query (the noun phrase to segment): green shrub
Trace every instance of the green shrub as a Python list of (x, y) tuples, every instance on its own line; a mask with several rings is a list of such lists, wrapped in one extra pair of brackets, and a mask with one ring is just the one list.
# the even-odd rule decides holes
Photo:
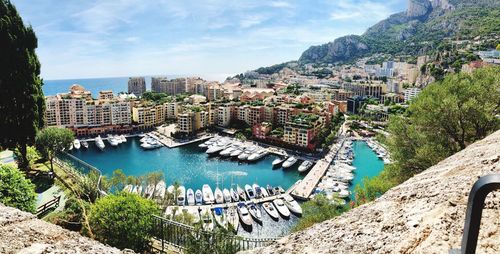
[(36, 209), (36, 200), (35, 187), (30, 180), (26, 179), (22, 173), (18, 169), (8, 165), (0, 165), (0, 202), (7, 206), (11, 206), (19, 209), (24, 211), (34, 213)]

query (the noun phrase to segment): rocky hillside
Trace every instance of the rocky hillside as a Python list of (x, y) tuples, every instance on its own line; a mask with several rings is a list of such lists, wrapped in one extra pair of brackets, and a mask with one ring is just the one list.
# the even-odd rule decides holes
[(75, 232), (69, 231), (60, 227), (38, 219), (32, 214), (20, 211), (14, 208), (4, 206), (0, 203), (0, 253), (97, 253), (135, 253), (132, 251), (122, 251), (82, 236)]
[(476, 0), (472, 1), (466, 0), (409, 0), (407, 11), (397, 13), (371, 27), (362, 36), (345, 36), (325, 44), (311, 47), (304, 52), (299, 59), (299, 63), (340, 63), (352, 61), (362, 56), (366, 56), (375, 53), (386, 53), (395, 55), (418, 54), (436, 47), (442, 39), (451, 36), (472, 37), (483, 34), (500, 33), (500, 3), (496, 0)]
[[(254, 250), (248, 253), (448, 253), (449, 249), (459, 248), (461, 240), (469, 191), (475, 181), (481, 176), (500, 172), (500, 130), (486, 138), (471, 145), (464, 150), (446, 159), (387, 192), (375, 201), (356, 208), (334, 219), (317, 224), (306, 230), (288, 235), (269, 247)], [(500, 191), (488, 195), (483, 213), (477, 253), (500, 253)]]

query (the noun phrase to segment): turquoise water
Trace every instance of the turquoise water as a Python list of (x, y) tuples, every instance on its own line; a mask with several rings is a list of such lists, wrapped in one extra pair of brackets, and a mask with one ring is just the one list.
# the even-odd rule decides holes
[(100, 169), (104, 175), (110, 176), (115, 169), (122, 169), (126, 175), (140, 176), (152, 171), (163, 170), (167, 186), (176, 182), (188, 188), (201, 189), (203, 184), (209, 184), (214, 189), (218, 180), (220, 187), (230, 188), (232, 182), (242, 187), (246, 184), (257, 183), (262, 186), (269, 184), (273, 186), (280, 185), (286, 189), (302, 177), (297, 170), (298, 163), (293, 167), (285, 170), (281, 169), (272, 169), (272, 162), (277, 156), (269, 155), (254, 163), (240, 163), (235, 160), (225, 159), (218, 156), (208, 156), (203, 149), (198, 147), (198, 143), (188, 145), (172, 149), (164, 147), (154, 150), (143, 150), (140, 146), (139, 138), (129, 138), (127, 143), (123, 143), (117, 147), (112, 147), (105, 141), (106, 147), (104, 151), (100, 151), (93, 142), (89, 142), (89, 150), (82, 149), (71, 152), (74, 156)]
[[(379, 159), (374, 151), (368, 146), (366, 142), (362, 141), (354, 141), (353, 144), (354, 159), (352, 165), (356, 168), (355, 173), (355, 177), (350, 188), (352, 194), (353, 192), (354, 188), (357, 184), (362, 184), (362, 180), (366, 177), (370, 178), (379, 175), (382, 170), (384, 166), (383, 160)], [(351, 199), (355, 196), (351, 194)]]

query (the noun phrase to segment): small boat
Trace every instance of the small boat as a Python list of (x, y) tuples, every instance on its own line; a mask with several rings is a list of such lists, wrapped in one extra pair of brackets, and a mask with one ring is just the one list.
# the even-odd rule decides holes
[(168, 206), (165, 211), (164, 216), (165, 217), (168, 219), (173, 219), (173, 218), (175, 214), (175, 212), (172, 206)]
[(273, 199), (273, 203), (276, 208), (281, 215), (286, 218), (288, 218), (290, 216), (290, 212), (289, 210), (284, 203), (282, 199), (278, 198), (274, 200)]
[(128, 142), (127, 141), (127, 140), (125, 136), (124, 135), (120, 135), (119, 137), (122, 143)]
[(298, 202), (293, 199), (294, 198), (289, 195), (285, 195), (284, 198), (284, 203), (289, 210), (293, 213), (301, 215), (302, 213), (302, 209), (298, 203)]
[(154, 194), (155, 186), (156, 185), (150, 184), (146, 187), (145, 193), (144, 191), (144, 196), (147, 198), (152, 198)]
[(268, 154), (269, 152), (268, 153), (267, 149), (262, 149), (250, 155), (248, 158), (249, 161), (256, 161), (262, 158)]
[(237, 207), (238, 213), (242, 223), (248, 226), (251, 226), (253, 221), (251, 216), (245, 204), (241, 202), (239, 203), (238, 204), (238, 209)]
[(145, 142), (141, 144), (141, 147), (146, 150), (150, 150), (158, 148), (162, 146), (162, 144), (156, 140), (152, 140)]
[(268, 184), (266, 187), (267, 191), (270, 196), (273, 195), (274, 195), (274, 191), (272, 186)]
[(193, 219), (192, 223), (195, 224), (199, 223), (201, 219), (200, 216), (199, 212), (197, 207), (187, 207), (185, 208), (187, 212), (187, 213), (191, 214), (193, 218)]
[(225, 149), (220, 152), (219, 155), (224, 156), (230, 156), (230, 155), (232, 152), (233, 151), (237, 148), (234, 147), (229, 147)]
[(212, 191), (212, 190), (208, 184), (204, 184), (202, 188), (203, 198), (203, 202), (206, 204), (213, 204), (215, 201), (214, 195)]
[(164, 198), (166, 190), (166, 185), (164, 181), (162, 180), (160, 180), (156, 186), (155, 189), (155, 197), (158, 197), (162, 199)]
[(81, 145), (86, 149), (88, 149), (89, 145), (87, 141), (81, 141)]
[(132, 191), (129, 193), (132, 193), (137, 194), (138, 186), (133, 186)]
[(231, 194), (229, 190), (225, 188), (223, 190), (223, 194), (224, 200), (226, 203), (230, 203), (231, 201)]
[(253, 189), (250, 185), (246, 184), (245, 187), (245, 191), (249, 199), (253, 199), (255, 198), (255, 194)]
[(236, 233), (238, 230), (239, 222), (239, 218), (237, 208), (234, 206), (230, 206), (226, 211), (226, 215), (229, 226), (230, 224), (232, 228)]
[(299, 172), (304, 172), (310, 169), (313, 164), (311, 161), (306, 160), (302, 163), (301, 164), (298, 169)]
[(256, 221), (261, 222), (262, 222), (262, 215), (260, 210), (255, 203), (252, 202), (247, 205), (249, 212)]
[(167, 193), (171, 194), (169, 195), (175, 198), (176, 194), (175, 192), (174, 194), (175, 188), (173, 185), (171, 185), (167, 187)]
[(190, 187), (187, 191), (186, 197), (188, 205), (193, 206), (191, 205), (195, 205), (195, 199), (194, 192)]
[(97, 147), (101, 150), (103, 150), (105, 147), (105, 145), (101, 137), (99, 136), (95, 139), (95, 143)]
[(269, 195), (266, 189), (267, 188), (261, 187), (260, 187), (262, 195), (262, 197), (268, 197)]
[(201, 148), (206, 148), (208, 145), (206, 143), (202, 143), (197, 146)]
[(237, 192), (239, 196), (239, 199), (242, 201), (246, 201), (247, 199), (247, 197), (244, 190), (238, 185), (237, 186)]
[(240, 160), (247, 160), (250, 155), (255, 151), (256, 147), (257, 146), (252, 146), (247, 148), (238, 156), (239, 161)]
[(72, 151), (74, 147), (73, 148), (73, 143), (71, 143), (69, 149), (67, 150)]
[(262, 192), (259, 185), (257, 184), (253, 184), (252, 187), (254, 191), (256, 199), (257, 198), (261, 198), (262, 196)]
[(138, 187), (137, 192), (138, 195), (141, 195), (142, 193), (143, 188), (142, 185)]
[(80, 141), (77, 139), (76, 138), (73, 142), (73, 147), (76, 149), (80, 149), (81, 145)]
[(274, 187), (273, 191), (274, 195), (277, 195), (285, 193), (285, 190), (280, 186), (276, 186), (278, 187)]
[(230, 155), (232, 157), (236, 157), (240, 155), (243, 151), (241, 148), (236, 148), (238, 149), (233, 150)]
[(239, 201), (239, 197), (237, 192), (232, 188), (230, 188), (230, 192), (232, 199), (234, 202), (238, 202)]
[(218, 225), (227, 230), (228, 228), (228, 222), (227, 222), (225, 214), (223, 208), (217, 207), (215, 208), (214, 209), (213, 214), (216, 222), (217, 222)]
[(279, 219), (279, 214), (277, 210), (275, 208), (273, 204), (269, 202), (262, 203), (264, 204), (263, 205), (264, 210), (274, 219), (277, 220)]
[(200, 215), (203, 224), (202, 226), (203, 230), (208, 231), (212, 231), (214, 228), (215, 227), (212, 214), (209, 208), (202, 208)]
[(278, 158), (274, 160), (273, 159), (272, 166), (275, 167), (276, 167), (281, 164), (287, 159), (284, 158)]
[(123, 192), (127, 192), (128, 193), (132, 192), (133, 188), (133, 185), (129, 184), (130, 185), (126, 185), (123, 190)]
[(195, 204), (198, 205), (202, 205), (203, 203), (203, 195), (201, 190), (197, 189), (195, 193)]
[(294, 165), (298, 160), (296, 157), (292, 156), (290, 157), (284, 162), (283, 163), (282, 167), (284, 168), (288, 168)]
[(112, 146), (118, 146), (119, 142), (114, 136), (110, 135), (108, 135), (108, 139), (107, 140), (110, 144)]
[(217, 186), (214, 192), (215, 200), (216, 203), (220, 204), (224, 203), (224, 197), (222, 192)]

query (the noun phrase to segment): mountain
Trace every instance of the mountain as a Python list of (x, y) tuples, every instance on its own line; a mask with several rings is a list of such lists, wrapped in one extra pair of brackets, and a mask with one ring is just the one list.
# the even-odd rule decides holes
[(309, 47), (300, 57), (299, 63), (342, 63), (349, 62), (374, 53), (384, 53), (396, 55), (419, 54), (436, 47), (444, 38), (458, 36), (465, 38), (494, 33), (500, 34), (500, 4), (498, 0), (477, 0), (473, 1), (467, 0), (409, 0), (407, 10), (393, 15), (369, 28), (362, 36), (350, 35), (338, 38), (333, 41), (322, 45)]

